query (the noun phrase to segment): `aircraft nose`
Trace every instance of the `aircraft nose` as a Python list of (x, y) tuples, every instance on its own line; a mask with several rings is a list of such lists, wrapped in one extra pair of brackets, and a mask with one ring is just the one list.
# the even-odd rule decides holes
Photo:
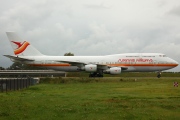
[(169, 62), (171, 62), (175, 68), (177, 66), (180, 64), (178, 62), (171, 58), (169, 58)]
[(179, 63), (176, 61), (175, 61), (178, 67)]
[(177, 67), (179, 64), (177, 61), (173, 60), (173, 63), (176, 64)]

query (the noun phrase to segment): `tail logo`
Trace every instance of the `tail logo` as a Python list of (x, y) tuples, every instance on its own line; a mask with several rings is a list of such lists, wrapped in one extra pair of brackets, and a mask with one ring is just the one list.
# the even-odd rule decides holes
[(12, 41), (10, 41), (17, 45), (17, 49), (14, 50), (15, 55), (22, 53), (27, 47), (29, 45), (31, 45), (26, 41), (22, 42), (24, 43)]

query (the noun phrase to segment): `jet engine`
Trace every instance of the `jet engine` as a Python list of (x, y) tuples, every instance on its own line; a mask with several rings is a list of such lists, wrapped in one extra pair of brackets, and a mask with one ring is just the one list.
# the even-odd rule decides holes
[(97, 70), (97, 65), (89, 64), (90, 65), (85, 65), (84, 69), (86, 70), (84, 71), (91, 72), (96, 72)]
[(113, 67), (109, 69), (104, 71), (104, 73), (111, 74), (115, 74), (113, 75), (117, 74), (120, 74), (121, 72), (121, 68), (119, 67)]

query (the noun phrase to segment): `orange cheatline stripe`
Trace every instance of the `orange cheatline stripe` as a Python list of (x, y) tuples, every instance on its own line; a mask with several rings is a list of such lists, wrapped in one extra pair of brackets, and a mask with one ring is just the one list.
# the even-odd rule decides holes
[(67, 66), (72, 66), (69, 64), (28, 64), (31, 66), (62, 66), (60, 67)]
[(25, 41), (25, 43), (19, 48), (15, 50), (14, 51), (15, 55), (22, 53), (27, 47), (29, 45), (31, 45), (29, 43)]
[(178, 65), (179, 64), (109, 64), (109, 66), (159, 66), (160, 68), (160, 66), (164, 67), (169, 66), (174, 66), (174, 67)]
[[(174, 67), (178, 65), (176, 64), (108, 64), (108, 66), (113, 66), (111, 67), (115, 66), (119, 66), (122, 67), (122, 66), (126, 67), (127, 65), (127, 67), (130, 66), (140, 66), (149, 67), (147, 66), (151, 67), (155, 66), (162, 67)], [(64, 63), (62, 64), (30, 64), (28, 65), (35, 66), (50, 66), (48, 67), (53, 66), (57, 66), (61, 67), (66, 66), (72, 66), (70, 64)]]

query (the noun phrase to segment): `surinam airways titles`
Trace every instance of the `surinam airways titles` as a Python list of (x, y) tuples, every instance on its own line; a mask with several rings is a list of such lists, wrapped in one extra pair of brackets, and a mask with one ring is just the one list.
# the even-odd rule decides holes
[(153, 59), (148, 59), (139, 58), (135, 59), (119, 59), (118, 62), (153, 62)]

